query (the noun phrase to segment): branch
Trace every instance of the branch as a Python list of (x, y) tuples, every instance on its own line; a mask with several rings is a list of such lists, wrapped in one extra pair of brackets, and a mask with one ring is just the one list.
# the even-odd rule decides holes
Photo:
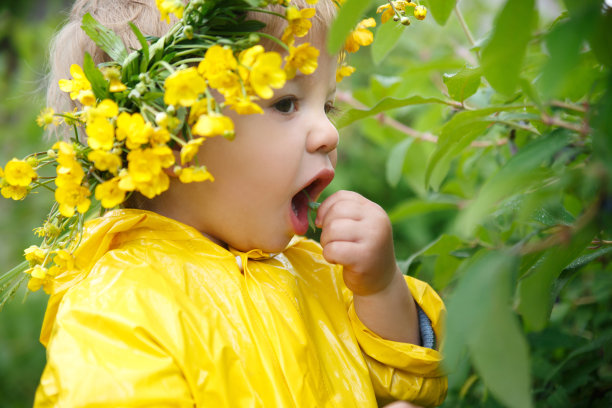
[[(387, 125), (405, 134), (410, 137), (432, 143), (438, 143), (438, 137), (431, 133), (427, 132), (422, 132), (408, 126), (392, 118), (385, 113), (379, 113), (376, 117), (381, 124)], [(348, 104), (355, 109), (365, 110), (370, 109), (358, 101), (348, 92), (337, 91), (337, 99)], [(504, 138), (496, 141), (475, 141), (470, 144), (471, 147), (478, 148), (484, 148), (494, 146), (501, 146), (507, 144), (508, 139)]]

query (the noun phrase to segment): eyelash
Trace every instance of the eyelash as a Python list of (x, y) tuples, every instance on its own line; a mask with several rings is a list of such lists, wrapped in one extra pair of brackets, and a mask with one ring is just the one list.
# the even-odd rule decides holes
[[(272, 105), (275, 110), (282, 114), (290, 114), (294, 112), (294, 111), (298, 109), (298, 102), (297, 98), (292, 96), (287, 96), (289, 97), (284, 97), (279, 100)], [(326, 115), (330, 117), (336, 117), (340, 113), (340, 109), (335, 106), (332, 102), (327, 102), (324, 107)], [(291, 107), (290, 111), (286, 111), (280, 108), (281, 104), (287, 103), (285, 102), (291, 102)]]

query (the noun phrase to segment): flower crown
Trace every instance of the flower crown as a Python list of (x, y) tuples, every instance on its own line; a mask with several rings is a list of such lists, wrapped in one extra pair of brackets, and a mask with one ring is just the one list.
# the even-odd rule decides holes
[[(71, 79), (61, 79), (58, 86), (82, 107), (72, 112), (57, 113), (51, 108), (44, 108), (37, 120), (40, 126), (63, 124), (75, 130), (71, 141), (58, 141), (46, 152), (32, 154), (21, 160), (12, 158), (0, 172), (0, 193), (6, 198), (22, 201), (33, 189), (42, 188), (53, 191), (55, 200), (44, 225), (34, 231), (43, 241), (24, 250), (26, 261), (0, 277), (0, 308), (27, 278), (29, 290), (35, 291), (42, 287), (48, 293), (52, 292), (55, 276), (75, 268), (73, 254), (79, 244), (86, 214), (105, 211), (121, 205), (135, 191), (151, 199), (169, 188), (169, 178), (164, 169), (172, 168), (182, 183), (214, 181), (214, 177), (197, 158), (199, 148), (207, 138), (221, 136), (230, 139), (234, 138), (234, 123), (221, 112), (228, 107), (239, 114), (263, 114), (256, 101), (269, 98), (299, 71), (306, 76), (316, 71), (319, 50), (308, 43), (295, 46), (295, 38), (307, 36), (316, 8), (299, 9), (286, 0), (234, 0), (230, 6), (220, 1), (193, 0), (186, 7), (181, 0), (156, 0), (162, 20), (170, 21), (169, 14), (175, 14), (179, 21), (161, 38), (146, 38), (133, 23), (130, 27), (143, 48), (129, 54), (119, 37), (87, 14), (83, 17), (82, 28), (96, 44), (110, 56), (113, 61), (97, 65), (87, 53), (82, 66), (72, 65), (70, 69)], [(409, 1), (388, 1), (377, 9), (383, 23), (392, 18), (406, 25), (410, 22), (406, 14), (407, 7), (413, 7), (415, 17), (422, 20), (426, 14), (426, 8)], [(359, 23), (346, 39), (344, 50), (351, 53), (373, 42), (373, 34), (369, 29), (377, 24), (372, 17)], [(247, 20), (247, 12), (269, 13), (287, 21), (281, 39), (260, 31), (266, 24), (256, 20)], [(340, 57), (336, 77), (338, 82), (356, 70)], [(259, 43), (262, 38), (272, 41), (285, 51), (285, 57), (274, 51), (267, 51)], [(264, 8), (271, 3), (284, 7), (284, 15)], [(55, 176), (42, 176), (47, 168), (55, 168)], [(180, 150), (180, 161), (176, 162), (173, 149)], [(87, 143), (81, 142), (79, 135), (84, 129)], [(307, 4), (315, 4), (318, 0), (307, 0)], [(343, 1), (333, 0), (339, 8)]]

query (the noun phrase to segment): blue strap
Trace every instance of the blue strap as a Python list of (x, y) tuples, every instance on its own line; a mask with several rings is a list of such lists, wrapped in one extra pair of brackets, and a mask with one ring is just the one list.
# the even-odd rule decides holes
[(419, 305), (416, 305), (418, 314), (421, 342), (422, 346), (428, 348), (435, 349), (436, 341), (435, 334), (433, 330), (432, 325), (430, 320), (423, 310), (421, 309)]

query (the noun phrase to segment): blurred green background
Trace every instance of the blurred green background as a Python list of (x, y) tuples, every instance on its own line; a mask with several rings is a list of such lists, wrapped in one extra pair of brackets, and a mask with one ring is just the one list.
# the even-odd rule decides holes
[[(357, 191), (386, 208), (393, 221), (397, 258), (409, 273), (432, 283), (449, 303), (450, 312), (468, 311), (454, 322), (470, 324), (472, 314), (494, 306), (496, 297), (470, 292), (461, 284), (471, 278), (485, 280), (485, 292), (495, 293), (501, 286), (478, 261), (484, 258), (497, 265), (512, 254), (507, 279), (511, 284), (502, 302), (511, 315), (499, 315), (511, 319), (482, 338), (504, 345), (503, 329), (511, 328), (521, 349), (503, 349), (484, 362), (472, 345), (480, 341), (467, 334), (449, 338), (458, 361), (450, 367), (449, 395), (444, 406), (473, 406), (612, 407), (612, 230), (612, 186), (606, 164), (612, 163), (609, 123), (601, 118), (612, 113), (610, 70), (605, 55), (612, 56), (610, 11), (599, 1), (578, 2), (593, 7), (567, 14), (577, 2), (540, 0), (528, 14), (530, 1), (466, 0), (459, 2), (461, 14), (452, 11), (453, 0), (429, 0), (430, 16), (399, 31), (396, 44), (379, 24), (374, 45), (351, 56), (349, 63), (359, 70), (340, 85), (339, 106), (349, 115), (359, 106), (372, 107), (385, 98), (401, 99), (416, 96), (451, 102), (406, 104), (396, 109), (387, 108), (341, 130), (337, 175), (326, 195), (341, 188)], [(0, 164), (50, 146), (34, 121), (44, 102), (48, 42), (65, 17), (70, 1), (21, 0), (0, 5)], [(47, 296), (41, 291), (26, 296), (22, 290), (0, 313), (0, 407), (31, 407), (37, 382), (44, 365), (44, 349), (37, 340)], [(23, 249), (37, 242), (31, 231), (43, 222), (51, 197), (42, 192), (17, 203), (0, 198), (0, 263), (5, 270), (21, 262)], [(511, 19), (513, 25), (497, 41), (509, 48), (523, 40), (525, 50), (507, 50), (519, 56), (520, 84), (503, 93), (491, 70), (479, 71), (491, 33)], [(477, 139), (487, 147), (466, 145), (452, 151), (450, 159), (437, 167), (432, 165), (442, 146), (419, 138), (449, 134), (460, 140), (470, 127), (451, 133), (450, 122), (458, 116), (491, 109), (486, 128), (479, 121), (465, 123), (480, 129)], [(516, 171), (523, 179), (499, 176), (525, 148), (558, 130), (573, 132), (570, 141), (525, 174)], [(544, 324), (534, 328), (531, 310), (525, 310), (521, 286), (526, 277), (549, 272), (553, 278), (551, 289), (532, 310), (547, 309)], [(496, 176), (505, 191), (491, 190), (498, 199), (488, 207), (483, 205), (482, 188)], [(590, 228), (595, 232), (582, 247), (574, 242), (578, 231)], [(436, 182), (426, 181), (427, 169), (446, 167)], [(465, 221), (466, 210), (481, 204), (482, 211)], [(457, 222), (471, 222), (476, 226), (469, 231), (457, 231)], [(502, 7), (517, 4), (511, 16), (500, 17)], [(463, 17), (475, 41), (471, 45), (459, 18)], [(563, 252), (575, 252), (575, 256), (553, 263)], [(578, 128), (585, 122), (594, 130), (585, 134)], [(497, 63), (500, 72), (505, 73), (503, 54)], [(381, 2), (371, 1), (369, 10), (372, 14)], [(468, 307), (469, 297), (482, 300)], [(509, 392), (498, 389), (505, 380)], [(504, 360), (504, 353), (520, 365)], [(447, 21), (440, 15), (450, 9)], [(506, 112), (519, 104), (522, 110)], [(545, 121), (554, 117), (561, 125)], [(609, 39), (598, 43), (593, 37)], [(542, 90), (542, 78), (549, 85)]]

